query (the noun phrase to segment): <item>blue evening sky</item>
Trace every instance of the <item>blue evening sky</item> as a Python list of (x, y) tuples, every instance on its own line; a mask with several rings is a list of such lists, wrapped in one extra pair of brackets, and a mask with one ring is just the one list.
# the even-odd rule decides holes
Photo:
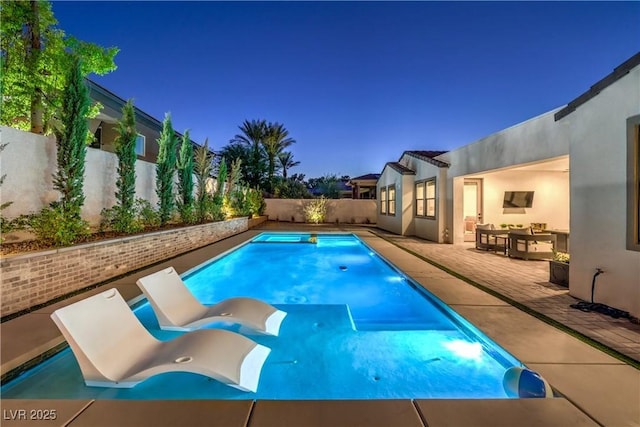
[(190, 130), (192, 139), (202, 144), (207, 136), (214, 151), (227, 144), (245, 118), (282, 122), (297, 141), (290, 149), (301, 164), (289, 173), (306, 173), (306, 179), (331, 174), (355, 176), (380, 172), (387, 161), (396, 161), (404, 150), (451, 150), (570, 102), (640, 49), (640, 2), (196, 2), (56, 2), (52, 7), (63, 31), (80, 39), (122, 49), (115, 59), (119, 69), (105, 76), (89, 76), (124, 99), (133, 98), (138, 107), (160, 120), (170, 111), (176, 131)]

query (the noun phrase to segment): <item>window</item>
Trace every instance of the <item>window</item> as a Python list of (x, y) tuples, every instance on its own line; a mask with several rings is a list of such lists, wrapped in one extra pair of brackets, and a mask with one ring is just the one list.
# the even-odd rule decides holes
[(420, 182), (416, 184), (415, 195), (416, 193), (416, 216), (425, 216), (425, 182)]
[(428, 180), (416, 183), (416, 216), (422, 217), (426, 217), (431, 219), (435, 219), (436, 214), (435, 177)]
[(640, 115), (627, 119), (627, 250), (640, 251)]
[(140, 134), (138, 134), (136, 140), (136, 155), (143, 156), (145, 155), (145, 136)]
[(394, 186), (390, 186), (389, 188), (388, 186), (388, 214), (391, 215), (395, 215), (395, 199), (396, 191)]
[(387, 204), (386, 206), (387, 200), (387, 195), (386, 188), (381, 188), (380, 191), (380, 213), (382, 214), (386, 214), (387, 210)]
[(426, 193), (425, 197), (426, 203), (426, 216), (432, 218), (436, 218), (436, 189), (435, 185), (436, 183), (435, 178), (426, 182)]

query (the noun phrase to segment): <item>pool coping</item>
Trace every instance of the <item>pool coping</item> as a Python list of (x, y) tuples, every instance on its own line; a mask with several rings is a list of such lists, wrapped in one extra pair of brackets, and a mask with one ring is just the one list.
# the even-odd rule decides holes
[[(565, 392), (562, 393), (564, 397), (558, 399), (568, 402), (568, 406), (563, 404), (563, 408), (560, 412), (566, 416), (573, 420), (579, 419), (579, 425), (621, 425), (616, 423), (620, 417), (616, 418), (614, 413), (609, 416), (603, 416), (598, 413), (594, 414), (589, 407), (591, 402), (587, 398), (586, 400), (581, 396), (574, 396)], [(178, 257), (171, 261), (159, 264), (152, 268), (156, 270), (164, 267), (164, 264), (181, 264), (181, 268), (175, 268), (180, 272), (185, 271), (200, 263), (197, 263), (197, 259), (210, 258), (213, 252), (221, 253), (222, 252), (243, 242), (258, 234), (261, 230), (252, 230), (242, 233), (237, 237), (225, 239), (225, 242), (221, 242), (215, 243), (195, 252), (199, 252), (204, 255), (199, 257), (195, 254), (188, 254), (183, 257)], [(365, 241), (369, 245), (383, 256), (394, 265), (404, 271), (397, 263), (383, 252), (388, 250), (388, 248), (384, 249), (381, 251), (379, 247), (381, 242), (385, 242), (383, 238), (377, 237), (372, 233), (368, 233), (368, 229), (364, 228), (358, 228), (346, 232), (353, 232)], [(256, 426), (261, 425), (267, 425), (260, 414), (264, 411), (257, 411), (257, 409), (268, 406), (265, 402), (275, 402), (273, 401), (262, 401), (260, 400), (252, 403), (251, 409), (252, 408), (244, 425)], [(8, 399), (4, 399), (2, 403), (4, 408), (12, 407), (20, 409), (26, 405), (39, 405), (43, 407), (47, 407), (47, 402), (50, 402), (49, 405), (58, 405), (57, 401), (37, 400), (31, 401), (27, 401)], [(79, 412), (80, 415), (75, 416), (69, 421), (70, 425), (83, 425), (81, 421), (85, 416), (89, 416), (91, 412), (87, 412), (87, 408), (93, 407), (95, 411), (97, 407), (96, 404), (102, 405), (101, 401), (93, 402), (86, 401), (87, 404), (82, 411)], [(545, 403), (515, 403), (510, 406), (513, 406), (512, 410), (524, 416), (529, 413), (531, 405), (541, 406), (544, 407)], [(297, 406), (305, 407), (305, 404), (301, 404), (302, 401), (277, 401), (280, 402), (286, 402), (282, 404), (286, 407), (283, 411), (281, 420), (284, 420), (288, 414), (298, 413), (293, 408)], [(431, 426), (440, 424), (434, 424), (432, 421), (438, 417), (434, 415), (430, 415), (434, 419), (428, 419), (416, 409), (417, 419), (420, 423), (414, 425), (427, 425)], [(433, 405), (445, 407), (455, 406), (458, 407), (465, 401), (457, 401), (453, 402), (446, 400), (440, 400), (437, 404), (432, 402), (426, 406)], [(605, 363), (596, 363), (600, 368), (606, 370), (608, 366), (611, 367), (620, 368), (623, 364), (618, 360), (613, 361), (608, 361)], [(398, 402), (405, 402), (400, 404), (398, 409), (388, 409), (392, 412), (397, 410), (402, 412), (400, 407), (406, 407), (406, 402), (410, 402), (413, 408), (417, 408), (420, 406), (414, 402), (420, 402), (420, 399), (412, 400), (405, 399)], [(320, 412), (323, 413), (322, 407), (331, 406), (328, 402), (359, 402), (357, 401), (321, 401), (313, 404)], [(380, 406), (378, 401), (370, 401), (368, 405), (363, 405), (369, 408), (363, 412), (372, 413), (376, 413), (376, 408)], [(128, 276), (128, 278), (121, 279), (122, 281), (130, 283), (128, 285), (125, 283), (111, 283), (106, 286), (129, 286), (131, 282), (135, 283), (135, 277)], [(572, 368), (579, 367), (587, 369), (592, 368), (593, 363), (584, 363), (572, 363), (570, 364)], [(600, 389), (599, 392), (605, 394), (611, 394), (620, 393), (620, 390), (612, 390)], [(486, 402), (488, 406), (500, 405), (511, 405), (509, 404), (501, 403), (492, 401), (480, 400), (482, 402)], [(115, 401), (109, 401), (111, 406), (127, 406), (131, 404)], [(540, 365), (544, 370), (548, 368), (550, 372), (554, 372), (550, 367), (555, 364), (544, 363)], [(401, 258), (405, 257), (394, 251), (402, 251), (402, 249), (394, 246), (396, 248), (390, 252), (395, 252), (394, 256)], [(418, 262), (415, 260), (420, 260), (420, 262), (427, 262), (405, 252), (406, 255), (413, 257), (413, 263)], [(162, 408), (162, 401), (154, 401), (158, 403), (153, 406), (157, 408)], [(554, 425), (549, 423), (550, 419), (544, 418), (547, 424), (530, 424), (533, 425)], [(33, 314), (36, 315), (40, 314), (40, 320), (48, 319), (49, 316), (42, 316), (43, 313)], [(148, 274), (149, 273), (143, 270), (132, 276)], [(617, 375), (628, 375), (627, 371), (623, 369), (621, 373), (617, 373)], [(375, 245), (371, 245), (370, 242), (376, 239), (381, 239)], [(543, 401), (547, 400), (554, 401), (557, 399), (536, 399), (536, 401)], [(309, 412), (309, 410), (299, 411), (302, 417), (304, 414)], [(478, 423), (473, 425), (494, 425), (489, 423), (482, 424), (479, 420)], [(195, 261), (190, 261), (183, 259), (186, 258), (196, 258)], [(46, 311), (51, 311), (56, 308), (51, 308), (46, 308), (42, 310)], [(10, 341), (5, 342), (4, 336), (3, 338), (3, 346), (10, 343)], [(498, 340), (492, 337), (490, 337), (501, 345), (503, 344)], [(338, 425), (336, 424), (330, 424), (312, 424), (315, 425)], [(548, 403), (548, 405), (559, 405), (556, 403)], [(550, 411), (555, 414), (554, 417), (558, 417), (558, 413)], [(140, 403), (140, 408), (147, 404)], [(201, 411), (208, 412), (204, 407)], [(418, 280), (421, 285), (424, 280)], [(323, 418), (319, 416), (318, 420), (321, 421)], [(469, 406), (473, 404), (473, 402), (469, 402)], [(206, 401), (209, 402), (219, 402), (217, 401)], [(131, 293), (131, 288), (127, 290)], [(554, 381), (550, 381), (554, 386)], [(380, 415), (380, 419), (385, 418)], [(450, 276), (449, 273), (443, 273), (445, 274)], [(177, 258), (183, 258), (181, 261)], [(357, 407), (362, 404), (357, 404), (356, 407)], [(630, 416), (635, 417), (633, 413)], [(269, 403), (269, 405), (273, 406), (273, 404)], [(559, 421), (559, 419), (555, 419), (555, 421)], [(635, 422), (632, 418), (631, 422)], [(305, 424), (297, 424), (301, 426)], [(452, 426), (456, 424), (448, 424)], [(557, 374), (553, 373), (554, 377)], [(188, 401), (180, 401), (183, 402), (190, 402)], [(329, 421), (329, 418), (324, 421)], [(272, 417), (276, 415), (271, 414)], [(483, 330), (480, 326), (479, 329)], [(586, 346), (587, 344), (581, 343)], [(552, 326), (547, 327), (552, 328)], [(330, 418), (327, 414), (326, 416)]]

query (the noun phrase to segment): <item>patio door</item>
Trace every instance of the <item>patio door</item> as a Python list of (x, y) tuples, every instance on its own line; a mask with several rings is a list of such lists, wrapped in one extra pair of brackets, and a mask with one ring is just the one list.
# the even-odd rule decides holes
[(482, 204), (482, 179), (469, 178), (464, 180), (463, 216), (464, 220), (463, 228), (464, 232), (464, 242), (470, 242), (475, 241), (475, 235), (476, 225), (483, 223)]

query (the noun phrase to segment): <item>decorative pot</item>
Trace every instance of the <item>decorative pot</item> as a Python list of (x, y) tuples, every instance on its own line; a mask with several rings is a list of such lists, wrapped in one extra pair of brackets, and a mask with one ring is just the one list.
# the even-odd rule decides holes
[(562, 286), (569, 287), (569, 265), (570, 264), (552, 260), (549, 263), (549, 282)]

